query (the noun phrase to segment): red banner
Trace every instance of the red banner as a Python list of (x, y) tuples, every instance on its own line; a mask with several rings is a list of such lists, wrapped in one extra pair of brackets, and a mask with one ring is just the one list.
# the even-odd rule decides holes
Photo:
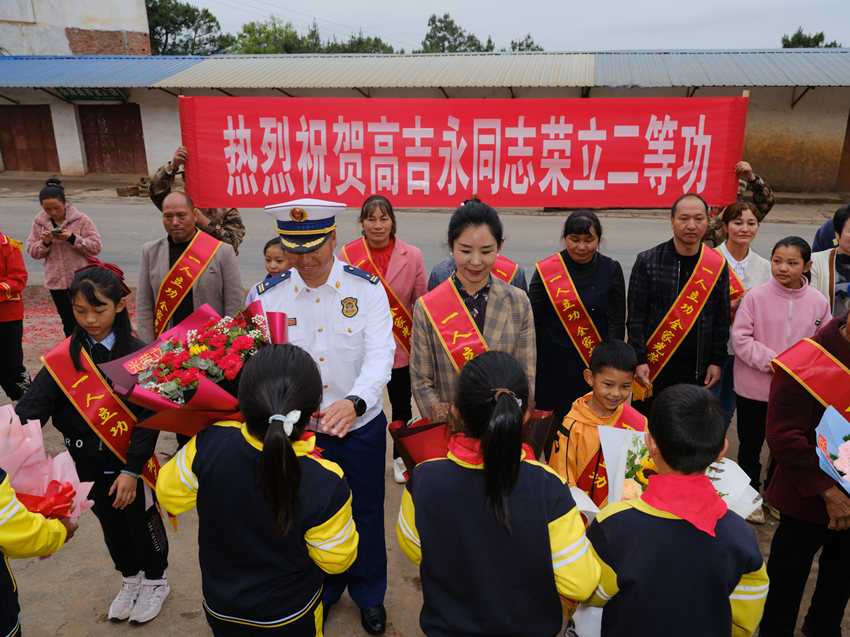
[(398, 206), (455, 206), (474, 195), (496, 206), (668, 207), (681, 193), (698, 192), (712, 205), (724, 205), (736, 199), (737, 179), (732, 167), (741, 159), (748, 98), (473, 99), (408, 99), (181, 97), (179, 102), (183, 144), (189, 149), (187, 190), (199, 207), (258, 207), (303, 196), (333, 200), (357, 207), (370, 195), (383, 194)]

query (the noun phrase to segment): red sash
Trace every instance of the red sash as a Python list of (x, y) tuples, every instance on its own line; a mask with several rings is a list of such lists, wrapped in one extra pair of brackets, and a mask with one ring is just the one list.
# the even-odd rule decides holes
[(429, 319), (456, 371), (460, 371), (465, 363), (481, 353), (488, 351), (488, 346), (452, 281), (448, 279), (420, 298)]
[[(729, 277), (730, 301), (733, 301), (741, 296), (746, 291), (745, 287), (730, 265), (727, 264), (727, 266)], [(734, 322), (734, 318), (736, 313), (736, 309), (731, 309), (731, 322)], [(718, 252), (722, 255), (719, 249), (715, 248)]]
[(633, 394), (635, 399), (641, 400), (652, 395), (652, 382), (673, 354), (695, 324), (722, 272), (722, 267), (727, 267), (723, 256), (716, 250), (701, 245), (699, 258), (693, 272), (665, 316), (647, 341), (646, 357), (649, 368), (650, 388), (645, 388), (635, 381), (633, 385)]
[[(69, 352), (70, 338), (68, 338), (44, 355), (41, 360), (48, 371), (79, 413), (97, 435), (122, 462), (126, 462), (126, 455), (137, 421), (134, 415), (113, 391), (84, 348), (80, 350), (81, 372), (75, 369)], [(154, 454), (147, 462), (141, 476), (151, 488), (155, 488), (160, 465)]]
[(212, 259), (221, 244), (218, 240), (203, 232), (198, 230), (190, 243), (163, 280), (159, 289), (154, 307), (155, 312), (154, 321), (155, 338), (159, 336), (184, 298)]
[(505, 282), (511, 284), (514, 277), (518, 269), (518, 265), (500, 254), (498, 254), (491, 272), (494, 275)]
[[(609, 484), (605, 462), (602, 457), (601, 443), (596, 453), (589, 456), (585, 465), (580, 468), (577, 473), (576, 485), (590, 497), (593, 502), (600, 508), (607, 504)], [(647, 418), (629, 405), (623, 402), (620, 418), (611, 426), (616, 428), (637, 431), (646, 431)]]
[(340, 257), (350, 264), (380, 278), (387, 295), (393, 320), (393, 333), (398, 344), (403, 348), (406, 353), (410, 354), (410, 344), (413, 322), (411, 314), (389, 286), (372, 259), (366, 239), (362, 238), (350, 243), (343, 247), (340, 253)]
[(771, 364), (775, 370), (781, 368), (794, 378), (816, 399), (825, 406), (833, 406), (850, 422), (850, 370), (819, 344), (806, 337), (772, 360)]
[(579, 296), (564, 261), (558, 253), (548, 258), (535, 264), (550, 300), (563, 326), (584, 362), (589, 368), (592, 349), (602, 340)]

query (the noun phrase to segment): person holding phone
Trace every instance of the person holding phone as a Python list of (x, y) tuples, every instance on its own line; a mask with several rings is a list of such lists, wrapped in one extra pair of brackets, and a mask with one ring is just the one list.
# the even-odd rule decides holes
[(75, 271), (87, 265), (86, 255), (95, 256), (101, 252), (102, 246), (100, 236), (91, 219), (71, 205), (67, 204), (64, 190), (59, 179), (50, 177), (38, 195), (42, 209), (36, 216), (26, 245), (28, 254), (34, 259), (44, 259), (44, 274), (45, 286), (49, 291), (61, 319), (65, 337), (70, 336), (75, 324), (74, 314), (68, 294), (68, 289)]

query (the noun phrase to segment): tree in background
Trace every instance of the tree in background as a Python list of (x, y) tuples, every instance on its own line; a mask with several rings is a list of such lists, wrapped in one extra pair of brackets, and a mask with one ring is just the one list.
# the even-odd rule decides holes
[(428, 30), (422, 42), (422, 49), (414, 52), (426, 53), (471, 52), (493, 51), (495, 47), (492, 39), (489, 35), (485, 45), (474, 34), (468, 33), (455, 23), (447, 12), (443, 16), (439, 17), (435, 14), (431, 15), (428, 21)]
[(543, 47), (535, 43), (530, 33), (528, 33), (523, 40), (512, 40), (510, 48), (511, 51), (543, 51)]
[(151, 51), (153, 55), (212, 55), (222, 53), (235, 42), (233, 35), (222, 33), (218, 19), (206, 9), (200, 9), (190, 4), (173, 0), (146, 0), (146, 6), (150, 36)]
[(822, 32), (810, 35), (804, 33), (802, 27), (798, 27), (797, 31), (791, 36), (783, 35), (781, 39), (782, 48), (838, 48), (843, 46), (835, 40), (825, 44), (825, 34)]
[(267, 21), (254, 21), (244, 24), (241, 31), (237, 34), (235, 43), (229, 52), (240, 54), (288, 54), (313, 52), (308, 49), (308, 40), (312, 40), (314, 36), (309, 31), (307, 37), (300, 36), (291, 22), (282, 20), (273, 15)]
[[(379, 37), (365, 36), (361, 30), (356, 34), (352, 33), (347, 41), (343, 42), (337, 42), (336, 39), (327, 42), (324, 53), (385, 53), (390, 54), (395, 52), (392, 46), (388, 45)], [(403, 48), (399, 53), (404, 53)]]
[(365, 36), (362, 32), (352, 33), (347, 41), (330, 40), (322, 42), (317, 21), (313, 22), (305, 35), (301, 36), (290, 21), (286, 22), (272, 15), (268, 20), (244, 24), (241, 31), (236, 35), (235, 42), (229, 52), (239, 54), (289, 54), (356, 53), (394, 53), (393, 47), (385, 43), (378, 37)]

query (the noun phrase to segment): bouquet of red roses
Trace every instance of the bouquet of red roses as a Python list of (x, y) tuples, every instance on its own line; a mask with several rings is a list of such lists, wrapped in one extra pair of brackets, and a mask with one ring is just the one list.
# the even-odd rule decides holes
[(287, 319), (284, 313), (265, 312), (258, 300), (236, 317), (221, 317), (205, 304), (176, 326), (165, 332), (154, 342), (122, 358), (99, 366), (112, 382), (118, 396), (157, 413), (140, 422), (139, 426), (191, 436), (216, 421), (241, 419), (236, 398), (238, 375), (247, 359), (268, 343), (285, 343), (287, 339)]
[(188, 331), (184, 339), (173, 339), (162, 343), (160, 347), (161, 355), (157, 363), (138, 374), (138, 382), (143, 388), (148, 389), (178, 404), (185, 404), (185, 391), (197, 389), (200, 376), (204, 376), (217, 384), (236, 378), (248, 357), (260, 350), (269, 340), (263, 315), (255, 315), (249, 319), (243, 316), (218, 318), (212, 317), (197, 329)]

